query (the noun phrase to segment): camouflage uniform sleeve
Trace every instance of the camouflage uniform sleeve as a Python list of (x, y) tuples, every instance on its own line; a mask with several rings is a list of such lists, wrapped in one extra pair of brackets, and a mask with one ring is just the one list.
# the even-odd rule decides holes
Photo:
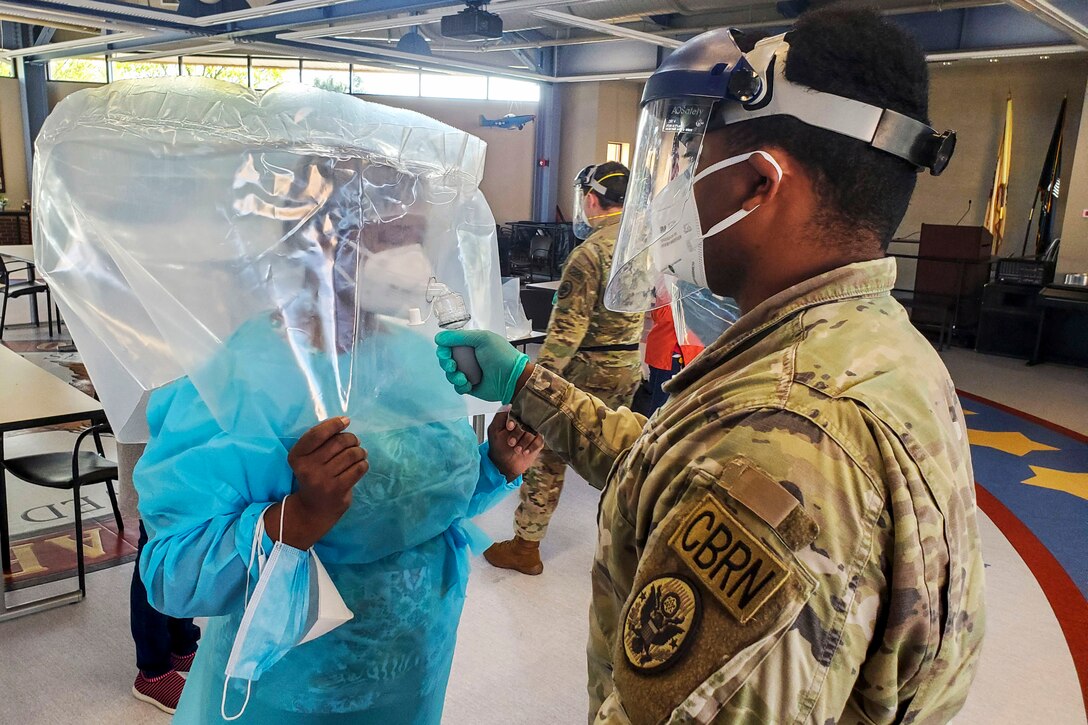
[(589, 327), (591, 316), (596, 306), (601, 275), (598, 260), (589, 245), (583, 244), (572, 251), (564, 268), (548, 327), (547, 336), (538, 355), (537, 363), (562, 376), (569, 363), (577, 352)]
[(512, 404), (512, 413), (524, 424), (540, 433), (544, 438), (548, 448), (558, 454), (592, 485), (599, 489), (603, 487), (616, 458), (638, 438), (646, 421), (645, 417), (624, 407), (612, 411), (599, 399), (578, 389), (564, 379), (537, 365), (522, 391), (516, 396)]
[[(632, 579), (613, 583), (619, 590), (629, 592), (606, 644), (611, 648), (612, 689), (597, 712), (597, 723), (719, 722), (726, 723), (809, 722), (875, 723), (897, 721), (897, 709), (910, 700), (939, 644), (940, 626), (933, 608), (938, 582), (927, 581), (918, 522), (905, 512), (901, 520), (873, 473), (878, 467), (858, 446), (796, 413), (762, 409), (734, 420), (703, 427), (680, 440), (641, 442), (620, 465), (601, 503), (601, 540), (620, 548), (630, 541), (638, 560)], [(925, 501), (910, 505), (925, 510)], [(608, 557), (607, 546), (596, 555)]]

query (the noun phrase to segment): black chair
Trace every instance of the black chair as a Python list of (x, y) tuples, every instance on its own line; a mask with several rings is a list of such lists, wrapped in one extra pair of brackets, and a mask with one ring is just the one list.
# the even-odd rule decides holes
[[(933, 298), (918, 297), (912, 290), (894, 289), (890, 293), (909, 313), (918, 310), (928, 312), (935, 321), (932, 326), (936, 327), (937, 339), (936, 350), (942, 351), (951, 344), (952, 330), (952, 324), (954, 316), (954, 309), (952, 301)], [(918, 324), (914, 323), (917, 329)]]
[(515, 249), (510, 258), (510, 269), (513, 274), (524, 277), (526, 272), (530, 282), (535, 282), (538, 265), (549, 279), (551, 278), (553, 236), (538, 228), (535, 234), (531, 237), (527, 248)]
[[(75, 522), (78, 579), (80, 592), (86, 597), (83, 528), (80, 501), (80, 491), (82, 487), (100, 483), (106, 484), (119, 532), (124, 529), (113, 481), (118, 479), (117, 464), (105, 458), (100, 435), (104, 432), (110, 432), (108, 424), (97, 424), (78, 434), (72, 454), (62, 452), (38, 454), (6, 459), (0, 463), (13, 475), (31, 484), (45, 487), (72, 491)], [(81, 445), (88, 436), (93, 436), (98, 453), (80, 451)], [(6, 541), (7, 520), (0, 523), (4, 528)], [(5, 557), (10, 556), (10, 552), (4, 552)]]
[[(4, 259), (0, 256), (0, 284), (3, 288), (3, 300), (0, 309), (0, 339), (2, 339), (6, 323), (6, 313), (9, 299), (15, 299), (27, 296), (33, 296), (33, 306), (37, 307), (37, 295), (43, 292), (46, 296), (48, 324), (50, 337), (53, 337), (53, 305), (49, 288), (45, 282), (38, 280), (12, 281), (11, 274)], [(15, 271), (23, 271), (33, 268), (29, 264), (24, 268)]]

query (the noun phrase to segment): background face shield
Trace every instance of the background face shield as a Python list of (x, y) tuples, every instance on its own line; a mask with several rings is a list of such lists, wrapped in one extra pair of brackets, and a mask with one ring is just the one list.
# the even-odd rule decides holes
[(705, 131), (714, 105), (712, 101), (700, 99), (659, 99), (645, 105), (641, 114), (635, 156), (611, 274), (605, 296), (606, 307), (621, 312), (642, 312), (669, 304), (677, 291), (676, 276), (668, 270), (670, 262), (666, 247), (675, 239), (685, 218), (698, 220), (690, 193), (691, 178), (697, 165)]
[(473, 411), (451, 389), (433, 358), (435, 323), (410, 328), (406, 323), (408, 308), (427, 309), (426, 284), (432, 275), (465, 298), (475, 329), (504, 330), (493, 216), (478, 189), (485, 147), (478, 139), (420, 115), (314, 89), (282, 85), (262, 95), (228, 84), (198, 78), (171, 81), (126, 81), (69, 96), (47, 120), (36, 145), (34, 220), (39, 269), (48, 279), (120, 440), (147, 440), (142, 406), (149, 391), (187, 375), (224, 431), (292, 438), (327, 416), (349, 415), (354, 432), (366, 433), (459, 418)]
[(573, 214), (573, 232), (578, 239), (585, 240), (592, 234), (593, 227), (586, 215), (584, 203), (588, 192), (584, 187), (577, 185), (575, 187)]

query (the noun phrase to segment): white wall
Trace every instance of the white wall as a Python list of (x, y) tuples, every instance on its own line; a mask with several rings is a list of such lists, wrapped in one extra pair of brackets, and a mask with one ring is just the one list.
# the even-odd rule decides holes
[(4, 193), (9, 201), (9, 208), (20, 208), (25, 200), (29, 200), (29, 185), (27, 179), (19, 83), (17, 79), (0, 78), (0, 151), (2, 155), (5, 189)]
[(578, 83), (565, 84), (561, 87), (562, 99), (561, 141), (559, 171), (560, 190), (558, 203), (568, 219), (572, 213), (574, 176), (586, 165), (605, 162), (608, 142), (629, 143), (634, 153), (642, 83), (626, 81)]
[[(1063, 153), (1073, 156), (1072, 172), (1069, 176), (1063, 177), (1063, 192), (1067, 198), (1064, 222), (1061, 228), (1062, 242), (1058, 263), (1057, 280), (1061, 281), (1063, 275), (1068, 272), (1088, 272), (1088, 199), (1088, 132), (1078, 134), (1075, 145), (1071, 138)], [(1088, 129), (1088, 104), (1084, 104), (1080, 118), (1080, 129)]]
[(491, 101), (384, 97), (363, 97), (367, 100), (416, 111), (478, 137), (487, 143), (485, 170), (481, 188), (498, 223), (532, 219), (532, 184), (535, 167), (535, 122), (527, 125), (522, 131), (480, 126), (479, 115), (494, 119), (509, 113), (536, 114), (538, 109), (538, 103), (518, 103)]

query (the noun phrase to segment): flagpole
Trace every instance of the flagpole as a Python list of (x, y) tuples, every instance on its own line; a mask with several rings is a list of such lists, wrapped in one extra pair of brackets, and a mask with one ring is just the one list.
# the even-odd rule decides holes
[(1029, 216), (1022, 246), (1021, 258), (1026, 256), (1026, 248), (1030, 232), (1035, 209), (1037, 205), (1039, 194), (1037, 190), (1032, 206), (1029, 212)]

